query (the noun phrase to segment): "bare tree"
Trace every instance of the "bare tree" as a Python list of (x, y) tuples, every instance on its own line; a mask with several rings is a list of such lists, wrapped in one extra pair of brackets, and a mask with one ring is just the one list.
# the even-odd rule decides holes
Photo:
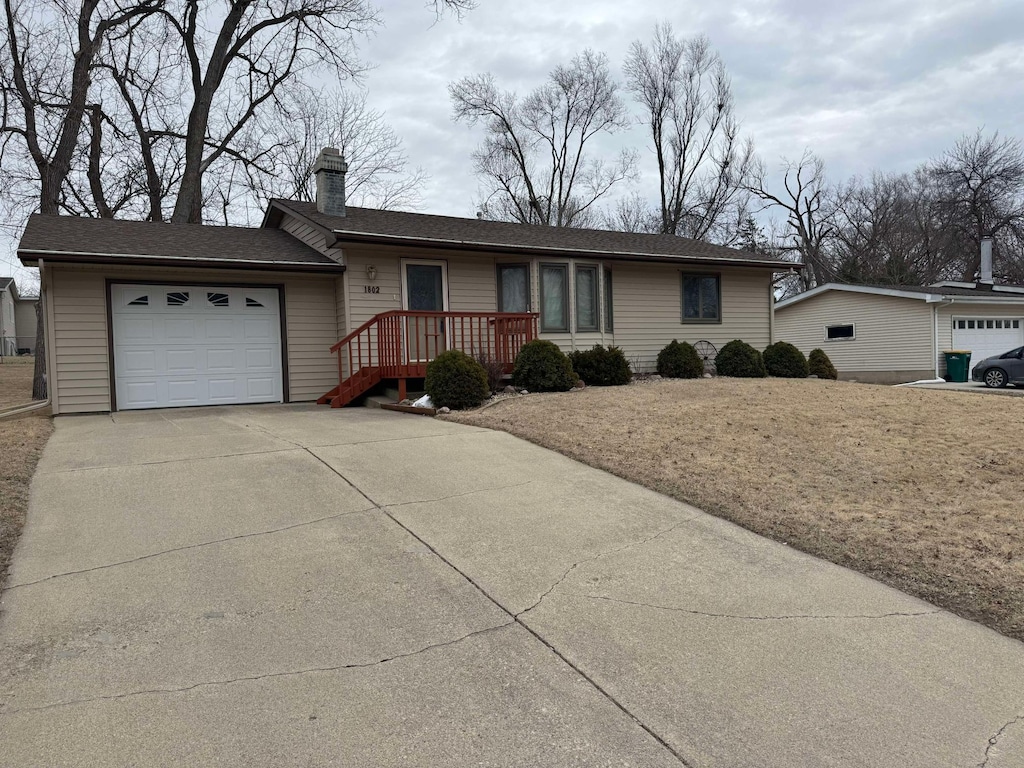
[(282, 147), (275, 159), (275, 173), (269, 178), (260, 177), (257, 192), (261, 198), (282, 197), (309, 201), (315, 199), (315, 182), (313, 168), (323, 146), (339, 147), (347, 163), (346, 198), (352, 205), (391, 209), (415, 209), (421, 202), (421, 189), (428, 176), (421, 168), (411, 169), (401, 139), (386, 121), (383, 113), (368, 106), (366, 93), (339, 89), (330, 91), (298, 91), (284, 102), (285, 119), (279, 123), (280, 133), (277, 140)]
[[(97, 54), (107, 36), (124, 34), (134, 22), (156, 12), (162, 5), (162, 0), (125, 3), (84, 0), (75, 8), (36, 0), (4, 0), (5, 23), (4, 60), (0, 71), (3, 105), (1, 130), (3, 135), (2, 156), (5, 162), (19, 162), (12, 154), (24, 153), (33, 167), (38, 185), (38, 206), (41, 213), (55, 214), (60, 212), (63, 189), (71, 170), (86, 115), (92, 72)], [(17, 151), (11, 140), (17, 139)]]
[(455, 119), (473, 125), (483, 123), (488, 133), (483, 144), (474, 154), (475, 167), (485, 186), (485, 214), (499, 219), (557, 226), (583, 226), (596, 223), (599, 217), (594, 205), (619, 183), (633, 174), (635, 154), (625, 149), (609, 163), (588, 153), (591, 143), (601, 135), (612, 134), (628, 125), (628, 116), (608, 68), (607, 57), (588, 50), (575, 57), (568, 66), (557, 66), (550, 74), (547, 82), (521, 99), (513, 93), (499, 90), (491, 74), (468, 77), (449, 86)]
[(777, 194), (769, 191), (764, 167), (759, 162), (753, 171), (749, 191), (763, 202), (766, 208), (779, 208), (786, 214), (786, 234), (782, 250), (798, 255), (805, 265), (799, 276), (803, 290), (834, 280), (835, 276), (828, 248), (836, 233), (835, 215), (836, 205), (833, 192), (827, 185), (823, 160), (806, 150), (798, 162), (783, 160), (783, 187), (786, 192)]
[(940, 188), (939, 215), (958, 236), (969, 256), (963, 265), (962, 279), (973, 280), (980, 269), (980, 242), (983, 237), (995, 238), (995, 257), (998, 262), (1004, 258), (1003, 251), (1012, 249), (1012, 244), (1019, 244), (1024, 230), (1024, 148), (1018, 139), (1000, 136), (998, 132), (985, 137), (980, 130), (974, 134), (960, 138), (952, 148), (928, 167)]
[(658, 169), (660, 204), (660, 233), (726, 242), (732, 236), (721, 231), (734, 229), (745, 217), (746, 185), (754, 163), (753, 143), (739, 137), (730, 82), (721, 59), (706, 37), (677, 38), (668, 22), (657, 25), (650, 47), (637, 40), (631, 44), (624, 69), (629, 89), (645, 111), (641, 119), (649, 128)]

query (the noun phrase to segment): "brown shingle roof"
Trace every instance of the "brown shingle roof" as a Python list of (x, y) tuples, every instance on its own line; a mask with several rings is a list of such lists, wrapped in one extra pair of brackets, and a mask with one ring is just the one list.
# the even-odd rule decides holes
[(18, 248), (18, 254), (23, 263), (35, 263), (38, 258), (65, 261), (101, 261), (123, 263), (186, 263), (198, 266), (245, 266), (253, 268), (305, 269), (344, 271), (342, 266), (283, 231), (271, 229), (159, 223), (33, 214), (30, 218)]
[[(727, 263), (776, 267), (786, 269), (801, 266), (796, 263), (695, 240), (673, 236), (544, 226), (352, 207), (347, 208), (347, 216), (341, 217), (319, 213), (314, 203), (285, 200), (272, 200), (271, 205), (306, 219), (321, 228), (333, 232), (341, 244), (359, 242), (383, 242), (477, 250), (494, 250), (551, 254), (566, 252), (642, 260)], [(272, 220), (272, 212), (268, 212), (268, 220)]]

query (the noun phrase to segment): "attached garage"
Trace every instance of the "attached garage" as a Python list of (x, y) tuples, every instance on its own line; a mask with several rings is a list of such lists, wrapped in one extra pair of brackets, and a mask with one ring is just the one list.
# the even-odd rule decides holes
[(48, 388), (54, 414), (62, 414), (195, 406), (314, 401), (338, 383), (337, 359), (329, 350), (345, 333), (343, 294), (344, 265), (282, 230), (190, 225), (32, 215), (17, 252), (25, 266), (39, 266), (45, 321)]
[(1020, 317), (952, 317), (952, 333), (953, 347), (957, 349), (970, 350), (972, 354), (971, 361), (972, 366), (985, 359), (1024, 345), (1024, 320)]
[(110, 284), (110, 296), (115, 404), (118, 410), (242, 403), (282, 402), (284, 393), (281, 323), (279, 289), (272, 287), (240, 287), (225, 285)]

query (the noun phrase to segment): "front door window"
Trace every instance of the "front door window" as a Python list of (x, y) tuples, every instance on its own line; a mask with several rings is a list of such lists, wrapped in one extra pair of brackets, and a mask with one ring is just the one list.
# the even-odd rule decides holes
[[(445, 268), (443, 263), (405, 263), (405, 297), (406, 309), (418, 312), (441, 312), (445, 310)], [(407, 325), (406, 336), (410, 361), (430, 361), (446, 348), (445, 341), (445, 332), (446, 324), (444, 318), (427, 315), (412, 315), (406, 318)]]

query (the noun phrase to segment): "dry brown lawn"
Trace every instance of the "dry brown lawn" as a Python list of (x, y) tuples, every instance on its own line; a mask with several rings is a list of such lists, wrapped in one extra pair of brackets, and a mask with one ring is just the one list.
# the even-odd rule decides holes
[(24, 416), (0, 419), (0, 586), (2, 586), (11, 555), (23, 525), (28, 504), (30, 482), (43, 447), (53, 430), (48, 408)]
[[(53, 430), (52, 421), (47, 408), (23, 416), (0, 419), (0, 586), (2, 586), (11, 555), (23, 525), (27, 508), (30, 482), (43, 447)], [(32, 402), (33, 357), (5, 357), (0, 365), (0, 411)]]
[(666, 381), (510, 399), (481, 410), (454, 415), (455, 420), (506, 431), (694, 505), (754, 531), (868, 575), (1024, 641), (1024, 463), (1020, 440), (1024, 429), (1024, 399), (810, 380), (720, 380)]
[(3, 357), (0, 366), (0, 410), (32, 402), (32, 386), (34, 367), (34, 357)]

